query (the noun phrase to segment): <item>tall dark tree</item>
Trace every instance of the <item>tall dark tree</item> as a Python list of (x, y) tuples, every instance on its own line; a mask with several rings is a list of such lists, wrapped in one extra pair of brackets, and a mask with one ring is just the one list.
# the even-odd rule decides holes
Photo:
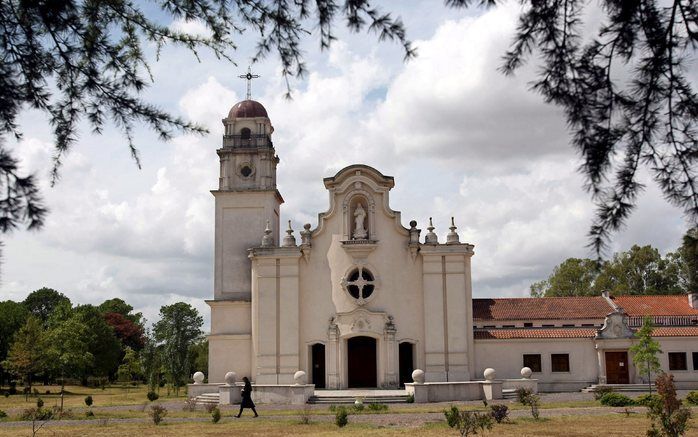
[(553, 272), (546, 280), (535, 283), (531, 285), (531, 295), (535, 297), (568, 296), (579, 296), (596, 294), (593, 289), (594, 281), (598, 273), (598, 268), (597, 263), (593, 260), (587, 259), (569, 258), (554, 268)]
[(92, 305), (79, 305), (74, 311), (73, 319), (87, 327), (88, 335), (83, 339), (87, 345), (87, 349), (93, 358), (92, 362), (85, 369), (85, 377), (89, 375), (101, 377), (107, 377), (116, 373), (121, 359), (122, 351), (121, 344), (117, 338), (113, 329), (105, 320), (98, 308)]
[(27, 310), (42, 321), (46, 322), (53, 311), (58, 307), (62, 305), (71, 305), (70, 299), (61, 293), (51, 288), (44, 287), (29, 294), (22, 304), (27, 308)]
[(688, 292), (698, 293), (698, 226), (689, 230), (683, 237), (683, 243), (679, 251), (684, 270), (686, 283), (686, 288)]
[(29, 314), (26, 308), (20, 303), (9, 300), (0, 302), (0, 388), (5, 383), (5, 370), (1, 362), (6, 359), (8, 351), (13, 340), (15, 334), (24, 324)]
[(143, 324), (143, 317), (141, 312), (133, 313), (134, 307), (119, 298), (113, 298), (104, 301), (98, 308), (103, 314), (112, 313), (116, 313), (121, 315), (135, 323), (142, 326)]
[(161, 307), (160, 312), (160, 319), (154, 326), (155, 339), (163, 344), (163, 363), (167, 371), (168, 377), (178, 394), (180, 387), (184, 385), (190, 376), (191, 366), (190, 356), (192, 347), (203, 335), (201, 328), (203, 324), (203, 319), (195, 308), (185, 302), (179, 302), (174, 304)]
[[(54, 182), (58, 176), (62, 158), (76, 140), (79, 121), (85, 121), (98, 133), (109, 119), (124, 131), (132, 157), (140, 163), (132, 135), (135, 124), (142, 121), (166, 140), (176, 130), (203, 134), (204, 129), (174, 116), (140, 99), (150, 80), (146, 44), (183, 46), (195, 53), (206, 48), (229, 62), (242, 33), (258, 40), (254, 62), (273, 52), (279, 56), (283, 76), (302, 76), (306, 71), (300, 44), (315, 28), (323, 50), (335, 40), (334, 27), (340, 17), (351, 31), (371, 30), (380, 38), (399, 41), (407, 59), (415, 54), (401, 21), (375, 8), (370, 0), (170, 0), (135, 3), (67, 0), (56, 2), (0, 1), (1, 62), (0, 67), (0, 135), (21, 136), (16, 118), (24, 106), (45, 111), (55, 135)], [(698, 191), (696, 179), (698, 99), (687, 73), (698, 42), (698, 6), (693, 1), (677, 0), (661, 3), (655, 0), (625, 1), (603, 0), (599, 3), (603, 14), (600, 29), (588, 29), (583, 21), (586, 8), (597, 7), (595, 3), (573, 0), (563, 1), (524, 1), (517, 32), (501, 70), (510, 75), (530, 57), (542, 60), (541, 70), (533, 88), (549, 102), (563, 107), (572, 133), (572, 143), (582, 156), (581, 171), (599, 208), (590, 233), (592, 246), (600, 252), (612, 231), (618, 229), (630, 214), (643, 187), (637, 176), (645, 166), (670, 202), (684, 210), (690, 221), (698, 222)], [(0, 198), (0, 231), (7, 231), (25, 222), (32, 229), (41, 225), (45, 212), (33, 178), (18, 176), (15, 159), (0, 144), (0, 180), (7, 198)], [(208, 37), (176, 31), (167, 26), (174, 19), (198, 20), (211, 31)], [(448, 6), (457, 8), (500, 3), (495, 0), (444, 0)]]
[(32, 385), (33, 377), (44, 370), (43, 350), (42, 345), (44, 332), (42, 326), (41, 321), (30, 315), (14, 336), (5, 360), (0, 364), (9, 372), (20, 378), (29, 388)]

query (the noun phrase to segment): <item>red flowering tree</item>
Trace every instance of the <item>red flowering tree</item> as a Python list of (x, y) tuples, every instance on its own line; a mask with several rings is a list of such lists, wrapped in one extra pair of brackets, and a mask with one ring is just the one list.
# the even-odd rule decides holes
[(145, 339), (144, 336), (144, 330), (142, 326), (125, 317), (125, 316), (119, 313), (112, 312), (108, 312), (103, 315), (106, 321), (114, 330), (116, 337), (121, 341), (124, 348), (129, 347), (136, 351), (143, 349)]

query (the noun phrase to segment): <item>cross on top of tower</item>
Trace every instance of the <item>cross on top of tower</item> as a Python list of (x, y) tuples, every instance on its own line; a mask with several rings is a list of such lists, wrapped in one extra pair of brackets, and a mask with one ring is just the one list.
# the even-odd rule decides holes
[(248, 66), (248, 70), (246, 74), (240, 75), (237, 77), (248, 80), (247, 81), (247, 91), (246, 100), (251, 100), (251, 83), (252, 79), (259, 78), (260, 76), (251, 72), (251, 67)]

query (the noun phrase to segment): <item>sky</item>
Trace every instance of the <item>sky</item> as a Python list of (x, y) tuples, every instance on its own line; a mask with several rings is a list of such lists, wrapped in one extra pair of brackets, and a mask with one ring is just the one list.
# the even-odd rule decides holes
[[(443, 242), (453, 215), (462, 241), (475, 244), (472, 272), (474, 297), (528, 296), (530, 283), (546, 278), (554, 267), (568, 257), (594, 257), (586, 243), (594, 207), (577, 170), (581, 160), (572, 148), (562, 113), (528, 88), (537, 66), (527, 65), (514, 76), (504, 76), (496, 70), (515, 30), (518, 1), (492, 9), (451, 10), (432, 0), (407, 0), (383, 5), (402, 18), (419, 55), (405, 64), (399, 45), (377, 41), (375, 34), (350, 34), (337, 23), (338, 40), (329, 51), (320, 51), (316, 30), (303, 44), (309, 75), (291, 81), (293, 100), (284, 99), (286, 88), (277, 58), (269, 57), (252, 67), (261, 77), (252, 84), (252, 97), (265, 105), (275, 129), (273, 140), (280, 160), (277, 179), (283, 197), (282, 220), (291, 220), (297, 235), (305, 222), (317, 226), (317, 214), (328, 209), (328, 196), (321, 180), (350, 164), (363, 163), (395, 178), (390, 207), (402, 212), (403, 226), (415, 218), (424, 235), (430, 216)], [(144, 126), (134, 135), (144, 165), (140, 171), (130, 156), (124, 137), (113, 126), (96, 136), (83, 124), (79, 140), (67, 157), (58, 184), (49, 186), (53, 139), (44, 114), (27, 109), (19, 118), (25, 139), (12, 145), (24, 171), (37, 174), (50, 215), (39, 232), (18, 231), (4, 237), (0, 299), (23, 300), (30, 291), (46, 286), (59, 290), (76, 303), (98, 303), (113, 297), (123, 298), (154, 323), (160, 306), (184, 300), (197, 308), (209, 324), (209, 310), (203, 300), (213, 296), (214, 198), (209, 192), (218, 186), (217, 148), (221, 146), (222, 119), (235, 103), (245, 98), (246, 84), (238, 75), (245, 73), (253, 52), (254, 36), (242, 35), (234, 66), (205, 53), (199, 62), (184, 49), (168, 48), (151, 64), (155, 80), (144, 97), (164, 109), (209, 128), (209, 136), (177, 135), (171, 142), (162, 142)], [(609, 252), (628, 249), (634, 244), (651, 244), (663, 253), (676, 250), (687, 227), (679, 210), (667, 204), (654, 184), (645, 177), (647, 187), (626, 227), (614, 235)], [(199, 23), (171, 22), (171, 27), (201, 33)]]

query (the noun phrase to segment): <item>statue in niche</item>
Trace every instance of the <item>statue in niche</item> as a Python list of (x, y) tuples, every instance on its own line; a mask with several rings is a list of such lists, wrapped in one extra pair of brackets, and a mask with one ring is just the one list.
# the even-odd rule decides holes
[(365, 229), (364, 224), (366, 216), (366, 212), (361, 204), (362, 203), (358, 203), (353, 214), (355, 218), (355, 227), (353, 235), (353, 239), (366, 239), (368, 234), (367, 230)]

